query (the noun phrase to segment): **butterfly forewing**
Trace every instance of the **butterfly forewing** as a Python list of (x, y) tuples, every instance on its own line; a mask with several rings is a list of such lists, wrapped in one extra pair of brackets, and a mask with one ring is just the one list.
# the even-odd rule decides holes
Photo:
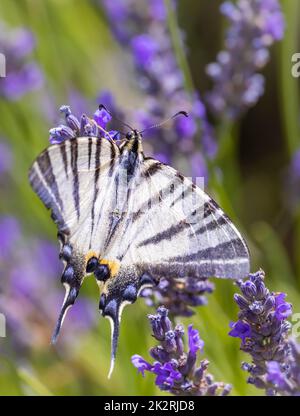
[(118, 146), (108, 140), (85, 137), (66, 141), (61, 144), (51, 146), (41, 154), (31, 168), (29, 176), (32, 187), (48, 208), (52, 209), (54, 219), (57, 223), (59, 231), (67, 234), (70, 242), (85, 254), (92, 249), (100, 252), (102, 248), (99, 236), (99, 228), (104, 235), (108, 231), (108, 213), (111, 209), (111, 196), (113, 192), (113, 177), (117, 169), (119, 154)]
[(138, 190), (132, 196), (135, 203), (133, 218), (135, 219), (127, 231), (126, 239), (127, 243), (120, 241), (119, 245), (120, 249), (119, 254), (124, 264), (131, 264), (136, 261), (146, 270), (161, 276), (182, 277), (188, 274), (199, 278), (212, 276), (232, 278), (241, 278), (249, 274), (249, 254), (248, 249), (238, 230), (215, 202), (201, 189), (193, 184), (189, 179), (185, 178), (172, 168), (152, 159), (148, 159), (144, 162), (141, 174), (148, 192), (143, 198)]

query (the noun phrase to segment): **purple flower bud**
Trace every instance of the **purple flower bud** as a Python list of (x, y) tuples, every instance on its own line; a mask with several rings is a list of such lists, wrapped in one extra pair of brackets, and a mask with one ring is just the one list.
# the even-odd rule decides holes
[(73, 114), (66, 116), (66, 122), (68, 126), (69, 127), (73, 130), (78, 133), (80, 129), (80, 123), (78, 119)]
[(248, 280), (244, 283), (241, 284), (241, 290), (244, 295), (247, 299), (251, 300), (256, 296), (257, 292), (257, 291), (256, 287), (254, 283)]
[(67, 119), (67, 116), (71, 115), (71, 110), (70, 106), (66, 105), (62, 105), (59, 109), (60, 112), (64, 114)]
[(167, 352), (172, 352), (176, 351), (176, 346), (177, 348), (176, 342), (175, 335), (174, 331), (170, 330), (166, 332), (165, 335), (164, 345)]
[(236, 302), (240, 309), (247, 309), (245, 308), (249, 307), (249, 302), (242, 296), (238, 294), (235, 294), (234, 297), (235, 302)]
[(179, 356), (183, 354), (184, 348), (183, 337), (184, 333), (184, 329), (182, 325), (178, 324), (177, 324), (174, 331), (175, 333), (175, 337), (178, 354)]
[(260, 301), (254, 301), (249, 307), (250, 311), (252, 311), (255, 315), (259, 315), (263, 313), (264, 311), (264, 307), (261, 303)]
[(80, 135), (83, 136), (86, 134), (85, 129), (87, 124), (89, 124), (89, 120), (87, 116), (84, 113), (81, 117), (80, 122)]
[(49, 140), (51, 144), (58, 144), (64, 141), (64, 140), (71, 139), (75, 137), (75, 134), (71, 128), (63, 125), (60, 126), (56, 128), (53, 128), (49, 130), (50, 136)]
[(202, 350), (204, 346), (204, 341), (200, 339), (199, 332), (195, 329), (193, 329), (193, 325), (192, 324), (188, 326), (188, 332), (189, 348), (189, 352), (193, 355), (195, 356), (199, 350)]
[(281, 368), (279, 363), (275, 361), (270, 361), (267, 365), (268, 370), (267, 381), (272, 383), (276, 386), (283, 388), (285, 387), (285, 378), (281, 371)]
[(146, 371), (151, 371), (152, 369), (152, 368), (151, 364), (144, 360), (141, 356), (137, 355), (133, 355), (131, 359), (133, 365), (137, 368), (139, 373), (141, 373), (144, 378), (145, 372)]
[(161, 316), (159, 315), (148, 315), (148, 317), (150, 321), (154, 337), (158, 340), (161, 341), (163, 341), (165, 336), (164, 333), (161, 323)]
[(286, 295), (285, 293), (281, 293), (275, 297), (275, 315), (278, 320), (282, 320), (285, 319), (292, 314), (292, 307), (290, 303), (285, 302)]
[(164, 363), (170, 360), (170, 354), (160, 345), (157, 346), (150, 349), (150, 354), (153, 359), (158, 361)]
[(249, 324), (245, 322), (241, 321), (236, 321), (238, 322), (231, 322), (230, 325), (231, 330), (229, 333), (229, 335), (233, 337), (237, 337), (241, 338), (242, 342), (245, 343), (246, 338), (251, 336), (251, 329)]
[(275, 304), (275, 297), (273, 296), (268, 296), (263, 306), (265, 311), (267, 312), (272, 309), (274, 308)]
[(171, 330), (172, 327), (170, 319), (168, 317), (168, 309), (163, 306), (162, 306), (157, 309), (157, 310), (159, 317), (160, 315), (160, 320), (163, 331), (167, 332), (167, 331)]

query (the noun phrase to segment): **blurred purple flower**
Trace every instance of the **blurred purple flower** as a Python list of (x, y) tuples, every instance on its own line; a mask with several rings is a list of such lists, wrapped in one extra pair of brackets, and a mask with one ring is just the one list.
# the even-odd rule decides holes
[(33, 34), (25, 28), (10, 29), (2, 22), (0, 22), (0, 49), (2, 53), (4, 53), (6, 60), (6, 77), (0, 79), (0, 96), (2, 96), (9, 100), (17, 100), (30, 91), (35, 90), (41, 87), (43, 83), (43, 75), (40, 67), (29, 57), (35, 46), (35, 40)]
[(9, 216), (5, 216), (1, 215), (0, 218), (0, 259), (7, 260), (11, 256), (14, 251), (19, 240), (21, 235), (19, 222), (17, 221), (15, 217)]
[[(61, 273), (62, 265), (58, 258), (58, 247), (47, 240), (28, 237), (24, 240), (18, 219), (3, 215), (0, 219), (0, 275), (2, 279), (0, 298), (0, 309), (6, 316), (8, 325), (12, 330), (11, 345), (18, 355), (25, 349), (29, 348), (33, 349), (48, 348), (51, 332), (57, 317), (56, 312), (62, 301), (62, 294), (58, 277)], [(65, 322), (66, 333), (57, 347), (61, 349), (67, 345), (74, 345), (74, 341), (94, 324), (94, 317), (89, 300), (84, 298), (79, 300), (70, 312), (69, 319)]]
[(288, 357), (284, 363), (280, 363), (276, 361), (270, 361), (267, 365), (267, 381), (269, 384), (269, 390), (270, 394), (278, 394), (286, 396), (300, 396), (300, 344), (293, 339), (289, 339), (289, 346), (290, 348)]
[(278, 0), (238, 0), (236, 4), (226, 0), (221, 7), (221, 11), (231, 23), (226, 35), (225, 49), (218, 54), (216, 62), (209, 64), (207, 68), (207, 73), (213, 81), (213, 89), (206, 97), (213, 112), (219, 117), (235, 120), (246, 110), (255, 104), (264, 92), (264, 77), (256, 72), (266, 65), (269, 59), (269, 48), (273, 43), (282, 39), (285, 26), (283, 14)]
[(179, 137), (186, 138), (192, 138), (195, 134), (197, 130), (197, 126), (195, 120), (191, 117), (178, 117), (175, 123), (175, 128), (177, 133)]
[(231, 389), (231, 385), (220, 383), (214, 381), (212, 375), (207, 373), (208, 364), (208, 360), (202, 360), (197, 367), (197, 354), (203, 348), (204, 344), (199, 335), (199, 333), (191, 324), (188, 328), (188, 342), (189, 350), (185, 354), (183, 340), (184, 332), (183, 325), (177, 324), (174, 329), (168, 315), (168, 310), (164, 307), (158, 307), (156, 315), (148, 315), (154, 337), (160, 344), (150, 349), (150, 355), (156, 361), (152, 364), (148, 362), (138, 355), (132, 356), (132, 363), (144, 377), (145, 371), (151, 372), (156, 375), (155, 383), (161, 390), (170, 392), (175, 395), (206, 396), (228, 395)]
[(150, 9), (150, 14), (152, 19), (154, 20), (161, 21), (165, 21), (167, 16), (167, 11), (165, 5), (164, 0), (152, 0), (149, 5)]
[(151, 64), (156, 54), (159, 49), (159, 46), (152, 37), (146, 34), (142, 34), (134, 37), (131, 41), (131, 45), (132, 51), (136, 64), (137, 65), (146, 68)]
[(272, 384), (278, 388), (284, 388), (285, 386), (285, 377), (281, 370), (280, 364), (275, 361), (271, 361), (267, 363), (267, 381)]
[(100, 126), (104, 129), (109, 121), (110, 121), (112, 117), (110, 115), (104, 108), (99, 108), (94, 114), (93, 118), (99, 126)]
[(145, 289), (140, 296), (146, 297), (146, 303), (150, 306), (158, 307), (160, 305), (165, 305), (168, 309), (171, 316), (184, 316), (188, 317), (193, 315), (195, 313), (193, 308), (207, 304), (206, 294), (212, 293), (214, 289), (214, 284), (207, 279), (200, 280), (190, 276), (182, 279), (173, 279), (161, 278), (158, 285), (152, 289)]
[[(132, 0), (117, 0), (113, 5), (108, 0), (102, 0), (102, 4), (105, 10), (113, 31), (119, 41), (133, 56), (136, 66), (139, 86), (147, 96), (146, 105), (149, 121), (148, 125), (157, 124), (180, 110), (186, 110), (189, 114), (189, 118), (176, 118), (173, 129), (154, 129), (147, 132), (147, 136), (156, 140), (153, 146), (158, 154), (168, 154), (168, 159), (173, 160), (177, 155), (174, 146), (170, 147), (170, 143), (183, 143), (179, 148), (189, 156), (193, 154), (198, 142), (202, 141), (204, 152), (210, 147), (203, 145), (215, 141), (213, 130), (207, 119), (204, 105), (196, 95), (190, 96), (185, 92), (184, 79), (175, 57), (170, 36), (165, 20), (167, 16), (167, 11), (163, 0), (156, 0), (151, 2)], [(147, 127), (142, 115), (138, 112), (134, 115), (137, 123), (142, 122), (143, 128)], [(175, 7), (177, 3), (173, 2), (171, 6)], [(190, 139), (188, 146), (185, 139)], [(202, 105), (202, 112), (198, 111)], [(210, 152), (210, 158), (214, 152)]]

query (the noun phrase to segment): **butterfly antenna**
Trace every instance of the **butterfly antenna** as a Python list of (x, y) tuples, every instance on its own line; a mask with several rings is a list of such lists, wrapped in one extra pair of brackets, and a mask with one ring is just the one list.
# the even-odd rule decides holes
[[(114, 115), (102, 104), (99, 105), (99, 110), (104, 109), (112, 118), (113, 119), (125, 126), (129, 128), (130, 130), (134, 130), (131, 126), (118, 118)], [(124, 133), (120, 133), (125, 135), (127, 134)]]
[(150, 129), (162, 127), (161, 126), (172, 120), (178, 116), (182, 115), (186, 117), (188, 117), (189, 116), (187, 112), (185, 111), (180, 111), (178, 112), (172, 116), (168, 118), (162, 122), (148, 127), (139, 133), (141, 133), (141, 134)]

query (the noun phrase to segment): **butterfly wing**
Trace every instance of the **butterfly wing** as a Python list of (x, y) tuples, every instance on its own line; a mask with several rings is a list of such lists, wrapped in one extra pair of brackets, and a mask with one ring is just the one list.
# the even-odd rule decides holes
[(182, 277), (190, 275), (200, 278), (212, 277), (231, 278), (237, 279), (245, 277), (249, 272), (249, 252), (245, 242), (237, 229), (216, 203), (200, 187), (196, 186), (188, 179), (179, 174), (176, 170), (153, 159), (146, 159), (141, 169), (141, 182), (132, 195), (131, 216), (132, 221), (126, 232), (116, 246), (114, 255), (125, 265), (138, 264), (139, 269), (156, 277)]
[[(62, 244), (61, 255), (66, 264), (62, 277), (62, 282), (66, 289), (66, 295), (54, 334), (54, 342), (58, 334), (67, 309), (74, 303), (85, 275), (87, 258), (91, 256), (98, 256), (102, 249), (104, 237), (110, 228), (108, 214), (115, 202), (111, 198), (115, 175), (118, 169), (119, 155), (119, 148), (112, 142), (104, 138), (100, 140), (91, 136), (66, 141), (60, 144), (51, 146), (42, 153), (33, 164), (29, 173), (29, 179), (32, 187), (47, 208), (51, 209), (53, 219), (57, 225), (59, 233), (59, 237)], [(100, 228), (101, 234), (97, 233)]]

